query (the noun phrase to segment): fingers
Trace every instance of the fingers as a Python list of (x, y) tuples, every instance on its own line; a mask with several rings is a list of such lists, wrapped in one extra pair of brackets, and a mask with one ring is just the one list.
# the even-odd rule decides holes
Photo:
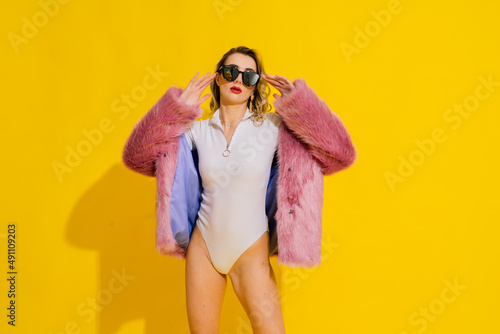
[(202, 84), (203, 90), (213, 81), (216, 76), (217, 73), (213, 73), (212, 75), (203, 80), (201, 84)]
[(287, 78), (285, 78), (281, 76), (277, 75), (265, 74), (264, 76), (266, 80), (278, 82), (283, 81), (283, 80)]
[(213, 74), (207, 77), (207, 74), (208, 76), (210, 72), (208, 72), (193, 83), (193, 87), (198, 91), (202, 92), (215, 77), (216, 73)]
[[(196, 81), (196, 79), (200, 72), (198, 72), (200, 71), (196, 72), (195, 76), (191, 78), (190, 82), (189, 82), (188, 86), (194, 82)], [(203, 76), (201, 78), (205, 77), (208, 73)]]
[(272, 85), (278, 88), (285, 88), (287, 85), (281, 82), (275, 82), (271, 83), (274, 84)]
[[(200, 82), (204, 81), (203, 80), (203, 78), (204, 78), (211, 72), (206, 73), (208, 74), (203, 75), (197, 79), (196, 79), (195, 83), (194, 81), (195, 86), (199, 86)], [(199, 73), (201, 72), (197, 72), (197, 74)]]
[(211, 97), (211, 94), (208, 94), (204, 95), (198, 102), (200, 106), (203, 102), (204, 102), (209, 98)]
[(216, 73), (209, 76), (210, 72), (209, 72), (197, 79), (199, 72), (197, 72), (195, 76), (191, 79), (188, 85), (184, 91), (183, 89), (182, 95), (186, 101), (190, 101), (191, 104), (199, 106), (211, 96), (211, 94), (207, 94), (200, 98), (200, 96), (207, 86), (212, 82), (216, 75)]
[(290, 84), (292, 84), (287, 78), (279, 75), (276, 75), (276, 78), (278, 81)]
[(195, 76), (191, 78), (191, 79), (188, 84), (185, 90), (189, 90), (199, 73), (200, 72), (196, 72)]
[[(199, 97), (202, 93), (213, 80), (215, 77), (216, 72), (210, 76), (206, 78), (199, 82), (199, 84), (196, 88), (196, 93), (198, 96)], [(200, 104), (210, 97), (210, 94), (207, 95), (209, 96), (206, 95), (200, 100), (199, 101)]]
[(284, 82), (280, 79), (270, 75), (266, 74), (265, 77), (266, 80), (273, 86), (280, 91), (286, 89), (286, 86)]
[(190, 83), (194, 81), (197, 76), (198, 76), (199, 72), (197, 72), (193, 78), (192, 76), (192, 80), (191, 78)]
[(266, 80), (268, 81), (274, 86), (285, 88), (289, 87), (293, 87), (293, 83), (290, 82), (286, 77), (280, 76), (279, 75), (273, 76), (269, 74), (265, 74), (267, 75), (264, 75)]
[(275, 81), (271, 82), (270, 82), (272, 86), (278, 90), (281, 94), (283, 94), (290, 88), (279, 82), (273, 82)]
[(283, 84), (287, 83), (291, 85), (293, 85), (288, 78), (278, 75), (274, 76), (269, 74), (265, 74), (264, 77), (266, 80), (271, 81), (278, 82)]

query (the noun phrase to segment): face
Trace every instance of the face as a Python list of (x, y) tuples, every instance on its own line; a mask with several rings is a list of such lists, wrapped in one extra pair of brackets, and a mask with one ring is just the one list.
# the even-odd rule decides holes
[[(226, 81), (220, 72), (216, 76), (216, 82), (220, 89), (220, 100), (221, 104), (239, 104), (246, 103), (256, 88), (257, 85), (250, 87), (243, 84), (242, 73), (239, 73), (237, 78), (233, 81)], [(249, 56), (238, 53), (234, 53), (228, 57), (224, 63), (224, 65), (235, 65), (239, 70), (243, 72), (247, 70), (257, 72), (256, 64), (253, 58)], [(235, 86), (241, 89), (241, 93), (237, 94), (230, 89)]]

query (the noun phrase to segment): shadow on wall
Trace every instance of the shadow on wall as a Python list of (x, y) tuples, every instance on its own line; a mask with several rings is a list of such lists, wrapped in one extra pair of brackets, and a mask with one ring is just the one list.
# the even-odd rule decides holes
[[(171, 333), (189, 333), (186, 307), (185, 284), (185, 261), (157, 253), (155, 241), (156, 218), (155, 213), (156, 191), (156, 180), (130, 171), (123, 166), (117, 165), (112, 168), (95, 184), (85, 194), (74, 209), (67, 226), (66, 235), (71, 244), (81, 248), (98, 251), (98, 287), (96, 293), (85, 301), (85, 306), (80, 306), (77, 310), (79, 327), (94, 326), (99, 334), (115, 333), (123, 326), (129, 322), (141, 320), (146, 324), (142, 333), (150, 334)], [(250, 323), (246, 314), (235, 294), (229, 276), (223, 306), (220, 325), (220, 333), (232, 333), (238, 328), (251, 331)], [(271, 261), (279, 283), (281, 274), (273, 258)]]

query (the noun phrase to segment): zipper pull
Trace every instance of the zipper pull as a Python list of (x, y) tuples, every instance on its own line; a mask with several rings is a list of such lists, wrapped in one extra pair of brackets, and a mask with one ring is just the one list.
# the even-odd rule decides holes
[(224, 158), (225, 157), (228, 157), (230, 153), (230, 149), (229, 151), (228, 148), (229, 144), (227, 144), (225, 151), (224, 150), (222, 154)]

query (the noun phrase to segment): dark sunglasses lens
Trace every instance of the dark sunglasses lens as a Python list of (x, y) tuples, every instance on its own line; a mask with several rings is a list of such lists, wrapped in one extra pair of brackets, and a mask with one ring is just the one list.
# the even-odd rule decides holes
[[(228, 81), (233, 81), (237, 78), (239, 74), (239, 70), (234, 66), (227, 65), (223, 65), (221, 69), (224, 79)], [(242, 77), (243, 79), (243, 83), (247, 86), (253, 86), (258, 82), (260, 77), (257, 73), (249, 71), (245, 72), (244, 71)]]
[(248, 86), (253, 86), (257, 83), (259, 79), (259, 75), (257, 73), (251, 72), (244, 72), (243, 77), (244, 84)]
[(234, 67), (230, 66), (223, 66), (222, 71), (223, 76), (225, 80), (230, 81), (231, 81), (235, 80), (238, 74), (237, 70)]

